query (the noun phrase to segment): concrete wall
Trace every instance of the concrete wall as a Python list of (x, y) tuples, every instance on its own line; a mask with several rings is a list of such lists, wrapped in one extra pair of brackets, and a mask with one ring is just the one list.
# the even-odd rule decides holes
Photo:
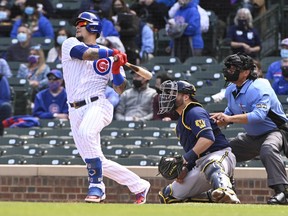
[[(86, 195), (88, 183), (86, 170), (86, 166), (68, 166), (24, 165), (0, 165), (0, 201), (16, 201), (47, 202), (82, 202)], [(261, 204), (266, 203), (267, 199), (273, 194), (273, 191), (267, 187), (266, 174), (264, 168), (236, 168), (235, 172), (236, 186), (238, 196), (242, 203), (257, 203)], [(142, 177), (150, 181), (151, 185), (151, 189), (148, 198), (147, 203), (159, 203), (158, 196), (158, 191), (170, 182), (157, 175), (157, 167), (137, 167), (129, 166), (128, 168)], [(103, 178), (106, 185), (106, 191), (107, 197), (105, 203), (133, 203), (135, 196), (131, 194), (126, 186), (123, 186), (109, 179)]]

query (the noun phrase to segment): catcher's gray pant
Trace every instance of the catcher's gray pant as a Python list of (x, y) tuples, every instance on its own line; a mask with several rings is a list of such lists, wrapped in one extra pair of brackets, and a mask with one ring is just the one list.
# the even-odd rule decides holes
[(220, 163), (228, 177), (233, 176), (234, 169), (236, 165), (236, 160), (234, 155), (231, 151), (231, 148), (225, 148), (225, 149), (213, 152), (200, 158), (196, 161), (196, 165), (187, 175), (184, 179), (183, 183), (179, 183), (175, 180), (172, 184), (172, 196), (178, 199), (182, 200), (188, 198), (198, 197), (202, 197), (202, 193), (207, 191), (212, 188), (211, 183), (207, 180), (203, 170), (207, 164), (211, 163), (211, 161), (216, 161)]
[(274, 185), (283, 184), (288, 184), (288, 182), (284, 164), (282, 160), (280, 152), (282, 149), (283, 142), (281, 133), (278, 130), (273, 132), (259, 136), (250, 136), (245, 133), (239, 133), (237, 137), (231, 140), (230, 143), (232, 147), (232, 150), (236, 157), (237, 162), (249, 160), (254, 158), (260, 155), (260, 158), (266, 170), (268, 178), (267, 177), (268, 186), (270, 187)]

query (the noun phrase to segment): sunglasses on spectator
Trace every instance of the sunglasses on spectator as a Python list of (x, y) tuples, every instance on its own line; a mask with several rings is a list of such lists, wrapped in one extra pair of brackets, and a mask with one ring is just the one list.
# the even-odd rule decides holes
[(83, 27), (87, 26), (88, 22), (86, 21), (79, 21), (76, 25), (76, 26)]

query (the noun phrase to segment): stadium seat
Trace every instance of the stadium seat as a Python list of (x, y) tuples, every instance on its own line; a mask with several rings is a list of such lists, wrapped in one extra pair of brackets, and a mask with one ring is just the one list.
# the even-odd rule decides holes
[(14, 148), (9, 148), (1, 150), (0, 155), (3, 156), (12, 155), (33, 156), (38, 156), (36, 157), (42, 156), (42, 149), (37, 147), (28, 148), (24, 147), (12, 147)]
[(272, 63), (276, 61), (282, 60), (281, 59), (281, 57), (279, 56), (269, 56), (261, 58), (260, 63), (262, 71), (265, 74), (267, 72), (268, 68), (270, 65)]
[(63, 145), (65, 146), (61, 146), (50, 148), (42, 148), (42, 154), (45, 156), (60, 156), (58, 157), (67, 156), (71, 156), (80, 157), (79, 153), (76, 147), (69, 146), (67, 145)]
[(180, 66), (181, 62), (180, 59), (178, 57), (164, 56), (154, 56), (153, 58), (149, 60), (149, 63), (152, 64), (156, 65), (160, 65), (164, 66), (165, 69), (170, 69), (168, 68), (172, 65), (177, 65), (179, 64)]
[(124, 147), (109, 147), (109, 146), (105, 148), (102, 148), (103, 154), (107, 157), (109, 155), (125, 158), (129, 156), (130, 154), (130, 153), (129, 149), (128, 149)]
[(192, 66), (193, 65), (197, 65), (195, 66), (199, 65), (210, 64), (215, 64), (219, 62), (214, 57), (210, 56), (190, 56), (192, 57), (188, 57), (185, 61), (184, 64)]
[(158, 164), (155, 161), (147, 158), (146, 159), (140, 158), (119, 158), (112, 160), (122, 165), (127, 166), (155, 166)]
[(166, 34), (166, 32), (165, 28), (161, 28), (155, 35), (155, 53), (157, 56), (161, 56), (165, 55), (167, 56), (171, 54), (169, 53), (167, 53), (165, 49), (170, 45), (170, 41), (171, 41), (170, 37)]

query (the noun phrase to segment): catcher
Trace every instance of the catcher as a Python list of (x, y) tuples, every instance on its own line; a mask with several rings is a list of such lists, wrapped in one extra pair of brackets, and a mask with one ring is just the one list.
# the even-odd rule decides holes
[(180, 115), (176, 129), (176, 133), (185, 152), (184, 156), (166, 157), (162, 157), (158, 168), (163, 177), (169, 180), (176, 179), (170, 184), (161, 190), (159, 193), (160, 202), (167, 204), (177, 202), (182, 202), (199, 198), (208, 197), (210, 202), (225, 203), (241, 203), (232, 187), (231, 181), (236, 163), (235, 157), (231, 150), (228, 142), (223, 134), (214, 121), (210, 119), (209, 114), (197, 101), (194, 97), (196, 90), (193, 85), (185, 81), (173, 81), (169, 80), (162, 83), (160, 89), (162, 90), (159, 101), (159, 114), (165, 113), (173, 109), (177, 111)]

